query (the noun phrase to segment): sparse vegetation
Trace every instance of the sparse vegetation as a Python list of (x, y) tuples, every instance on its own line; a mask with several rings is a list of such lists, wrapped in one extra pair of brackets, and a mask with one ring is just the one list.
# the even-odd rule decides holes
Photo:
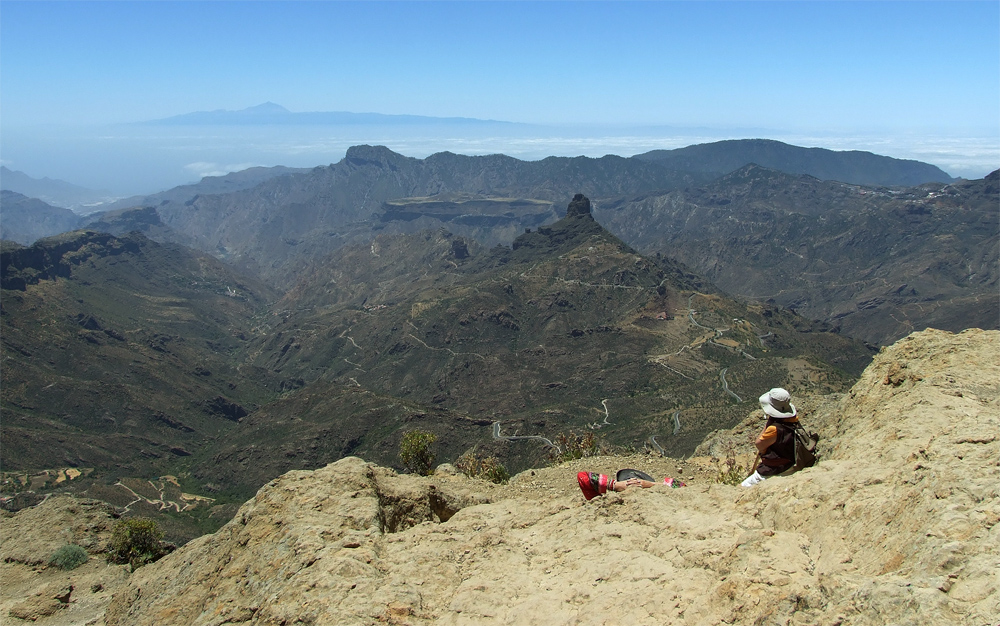
[(56, 550), (52, 555), (49, 561), (49, 565), (65, 570), (72, 570), (87, 562), (89, 558), (88, 554), (81, 546), (73, 544), (67, 544)]
[(436, 455), (430, 450), (430, 446), (437, 440), (437, 436), (430, 432), (417, 429), (405, 432), (400, 443), (399, 458), (411, 472), (423, 475), (429, 475), (432, 470)]
[(119, 520), (114, 526), (110, 543), (107, 553), (107, 559), (109, 563), (129, 564), (133, 571), (141, 566), (155, 561), (165, 555), (168, 551), (161, 542), (163, 535), (156, 522), (147, 518), (138, 517)]
[(739, 485), (751, 472), (751, 465), (740, 462), (737, 456), (735, 442), (730, 441), (725, 445), (725, 459), (715, 458), (716, 470), (715, 482), (723, 484), (734, 485)]
[(510, 475), (507, 469), (495, 456), (481, 456), (474, 447), (462, 455), (455, 463), (455, 467), (469, 477), (482, 479), (498, 484), (506, 484), (510, 479)]
[(586, 432), (582, 435), (578, 435), (571, 431), (567, 433), (560, 433), (554, 437), (553, 441), (561, 451), (552, 450), (549, 455), (549, 460), (553, 465), (581, 458), (595, 456), (609, 451), (607, 444), (593, 432)]

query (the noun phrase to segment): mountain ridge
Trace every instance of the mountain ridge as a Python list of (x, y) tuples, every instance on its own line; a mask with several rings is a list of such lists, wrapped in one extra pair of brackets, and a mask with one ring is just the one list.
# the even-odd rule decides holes
[[(36, 179), (20, 171), (11, 170), (5, 166), (0, 166), (0, 189), (19, 193), (30, 198), (36, 198), (51, 205), (72, 210), (76, 213), (85, 214), (111, 199), (111, 193), (107, 191), (90, 189), (61, 180), (47, 177)], [(46, 235), (57, 234), (49, 231)]]
[(750, 164), (705, 186), (643, 196), (598, 206), (597, 217), (644, 253), (667, 252), (733, 295), (752, 300), (770, 300), (840, 327), (844, 333), (877, 344), (899, 339), (921, 325), (956, 331), (969, 327), (995, 327), (1000, 314), (1000, 301), (994, 297), (998, 278), (994, 263), (1000, 249), (995, 207), (1000, 203), (997, 171), (981, 180), (903, 188), (865, 187), (786, 174)]
[[(88, 226), (122, 235), (135, 228), (160, 241), (172, 241), (207, 252), (284, 290), (317, 259), (344, 245), (369, 241), (373, 236), (412, 233), (441, 227), (486, 246), (509, 245), (526, 229), (536, 229), (560, 217), (559, 200), (580, 190), (595, 199), (595, 214), (623, 239), (647, 253), (665, 252), (745, 298), (774, 298), (777, 304), (797, 308), (872, 343), (887, 343), (914, 329), (932, 325), (954, 330), (970, 326), (992, 326), (992, 310), (974, 306), (988, 291), (992, 273), (986, 264), (965, 284), (960, 273), (964, 258), (979, 267), (991, 253), (989, 207), (997, 202), (996, 178), (903, 188), (854, 185), (749, 165), (711, 181), (706, 174), (673, 172), (651, 162), (614, 156), (545, 159), (530, 163), (502, 155), (470, 157), (444, 152), (416, 160), (380, 146), (353, 146), (340, 162), (299, 173), (277, 168), (215, 179), (146, 198), (136, 212), (125, 209), (93, 218)], [(770, 271), (785, 273), (792, 266), (800, 269), (775, 290), (761, 287)], [(918, 244), (917, 232), (942, 237), (941, 263), (934, 263), (934, 248)], [(680, 220), (669, 229), (662, 202), (672, 203), (668, 212), (695, 211), (693, 221)], [(786, 250), (768, 247), (765, 230), (777, 232), (794, 245)], [(841, 285), (844, 275), (858, 275), (865, 283), (855, 287)], [(751, 234), (723, 227), (750, 223)], [(916, 279), (893, 275), (909, 265)]]
[(0, 203), (3, 218), (0, 222), (0, 240), (14, 241), (22, 245), (29, 245), (40, 238), (76, 229), (85, 219), (67, 208), (53, 206), (39, 199), (29, 197), (16, 192), (4, 189), (0, 193)]
[(950, 183), (957, 181), (936, 166), (909, 159), (897, 159), (859, 150), (839, 151), (822, 148), (804, 148), (766, 139), (743, 139), (701, 144), (670, 150), (656, 150), (637, 155), (633, 158), (656, 162), (671, 169), (723, 175), (739, 169), (751, 163), (792, 174), (807, 174), (823, 180), (835, 180), (855, 184), (887, 186), (912, 186), (930, 182)]

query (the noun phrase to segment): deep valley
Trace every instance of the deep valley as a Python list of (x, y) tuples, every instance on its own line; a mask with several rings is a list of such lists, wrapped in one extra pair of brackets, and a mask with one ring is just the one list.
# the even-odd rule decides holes
[[(313, 469), (352, 454), (400, 470), (400, 436), (414, 428), (435, 433), (437, 462), (451, 462), (470, 450), (496, 458), (512, 472), (547, 464), (563, 452), (561, 445), (590, 433), (603, 451), (645, 451), (677, 457), (689, 456), (708, 433), (743, 421), (761, 391), (780, 383), (802, 397), (848, 390), (881, 345), (931, 325), (951, 330), (997, 327), (997, 172), (980, 181), (929, 182), (914, 186), (869, 186), (738, 163), (727, 173), (661, 154), (522, 162), (505, 156), (469, 157), (445, 153), (417, 161), (378, 147), (358, 146), (340, 163), (307, 171), (263, 170), (167, 192), (72, 223), (51, 206), (4, 192), (5, 233), (82, 227), (26, 244), (4, 241), (2, 253), (3, 466), (5, 506), (17, 509), (51, 493), (66, 490), (160, 517), (176, 542), (221, 525), (257, 488), (291, 469)], [(759, 156), (785, 150), (774, 142), (734, 146)], [(818, 166), (815, 173), (865, 171), (848, 161)], [(903, 165), (868, 154), (887, 173)], [(6, 219), (42, 211), (49, 221)]]

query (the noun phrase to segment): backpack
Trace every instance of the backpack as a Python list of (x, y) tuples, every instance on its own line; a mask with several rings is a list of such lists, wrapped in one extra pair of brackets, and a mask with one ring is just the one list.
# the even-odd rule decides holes
[(807, 431), (799, 424), (788, 424), (787, 426), (793, 430), (794, 440), (794, 465), (788, 469), (786, 473), (791, 473), (807, 467), (812, 467), (816, 461), (816, 448), (819, 438), (817, 433)]

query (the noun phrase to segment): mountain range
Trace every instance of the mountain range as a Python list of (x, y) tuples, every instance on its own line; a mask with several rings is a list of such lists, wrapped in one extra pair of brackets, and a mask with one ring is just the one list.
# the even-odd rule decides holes
[[(50, 205), (70, 209), (81, 214), (87, 214), (99, 209), (101, 205), (114, 199), (109, 191), (94, 190), (60, 180), (46, 177), (37, 179), (19, 171), (11, 170), (5, 166), (0, 166), (0, 190), (15, 192), (28, 197), (38, 199)], [(45, 234), (56, 234), (63, 231), (51, 231)]]
[[(978, 181), (928, 182), (912, 187), (866, 185), (788, 173), (751, 163), (717, 177), (712, 170), (743, 161), (727, 154), (735, 151), (745, 156), (765, 150), (791, 160), (804, 149), (756, 140), (698, 147), (697, 154), (708, 154), (697, 171), (669, 169), (650, 157), (555, 158), (529, 162), (498, 155), (474, 158), (444, 152), (422, 159), (407, 158), (382, 147), (352, 147), (341, 162), (304, 173), (263, 170), (260, 184), (230, 193), (199, 193), (198, 185), (147, 198), (140, 223), (153, 238), (179, 242), (213, 254), (285, 291), (313, 261), (342, 246), (369, 241), (376, 234), (412, 233), (441, 227), (486, 246), (508, 245), (521, 233), (557, 219), (559, 198), (580, 191), (594, 199), (596, 218), (638, 251), (674, 257), (729, 291), (750, 299), (772, 299), (874, 344), (884, 344), (931, 323), (953, 331), (972, 326), (995, 327), (998, 305), (990, 295), (996, 288), (997, 228), (994, 209), (998, 201), (996, 174)], [(131, 210), (104, 215), (94, 226), (120, 235), (138, 226)], [(829, 169), (859, 169), (871, 159), (845, 153), (827, 163)], [(884, 171), (909, 167), (909, 163), (878, 157)], [(930, 175), (921, 163), (904, 176)]]
[(998, 171), (980, 180), (949, 184), (931, 183), (909, 188), (867, 187), (792, 175), (755, 166), (747, 166), (703, 186), (605, 203), (594, 214), (613, 232), (646, 254), (656, 251), (676, 257), (728, 293), (750, 300), (771, 301), (839, 327), (844, 334), (883, 346), (926, 326), (955, 331), (971, 327), (996, 328), (1000, 317), (997, 259), (1000, 255)]
[(24, 245), (28, 245), (41, 238), (77, 229), (86, 219), (66, 208), (53, 206), (39, 199), (26, 196), (13, 191), (1, 190), (0, 196), (0, 240), (12, 241)]
[(793, 175), (802, 174), (825, 180), (831, 180), (863, 185), (894, 186), (913, 186), (930, 182), (950, 183), (956, 180), (936, 166), (913, 160), (893, 159), (863, 151), (834, 151), (822, 148), (805, 148), (765, 139), (730, 140), (707, 144), (700, 144), (672, 150), (656, 150), (637, 155), (633, 158), (657, 163), (671, 170), (703, 173), (715, 177), (725, 175), (751, 163)]
[[(606, 446), (688, 455), (710, 431), (735, 425), (759, 392), (780, 382), (802, 395), (846, 390), (870, 360), (875, 347), (931, 325), (952, 329), (998, 326), (997, 272), (1000, 190), (996, 172), (981, 180), (880, 187), (784, 172), (751, 163), (718, 175), (722, 156), (687, 170), (670, 169), (667, 156), (549, 158), (530, 163), (501, 155), (469, 157), (444, 152), (416, 160), (377, 146), (355, 146), (338, 163), (303, 171), (266, 167), (164, 192), (88, 218), (81, 229), (38, 240), (29, 246), (7, 241), (2, 244), (2, 311), (4, 490), (22, 473), (59, 467), (89, 468), (69, 489), (124, 506), (130, 497), (123, 487), (144, 476), (170, 476), (187, 493), (213, 498), (225, 510), (283, 471), (318, 467), (352, 453), (397, 468), (401, 433), (418, 427), (437, 434), (440, 459), (449, 461), (472, 449), (495, 456), (514, 471), (544, 463), (559, 443), (590, 431)], [(26, 220), (44, 231), (50, 207), (6, 191), (2, 204), (4, 233)], [(189, 538), (211, 525), (211, 509), (196, 508), (171, 522), (175, 538)], [(780, 143), (717, 145), (717, 151), (782, 150)]]
[(114, 487), (123, 478), (170, 474), (189, 492), (237, 501), (283, 471), (320, 465), (356, 453), (393, 466), (402, 432), (418, 427), (438, 434), (441, 459), (452, 459), (477, 446), (515, 469), (544, 463), (550, 449), (541, 443), (506, 440), (512, 434), (555, 440), (570, 432), (597, 431), (609, 446), (653, 446), (678, 455), (689, 451), (710, 431), (737, 421), (759, 388), (784, 379), (804, 394), (844, 390), (872, 357), (868, 348), (775, 306), (747, 306), (728, 298), (669, 258), (643, 257), (593, 220), (588, 199), (579, 195), (562, 219), (491, 250), (444, 231), (378, 236), (367, 244), (345, 246), (317, 264), (283, 295), (208, 256), (174, 244), (159, 244), (136, 232), (119, 237), (87, 229), (41, 240), (29, 248), (6, 243), (2, 254), (4, 387), (4, 472), (25, 471), (50, 464), (97, 469), (73, 488), (112, 502), (125, 496)]

